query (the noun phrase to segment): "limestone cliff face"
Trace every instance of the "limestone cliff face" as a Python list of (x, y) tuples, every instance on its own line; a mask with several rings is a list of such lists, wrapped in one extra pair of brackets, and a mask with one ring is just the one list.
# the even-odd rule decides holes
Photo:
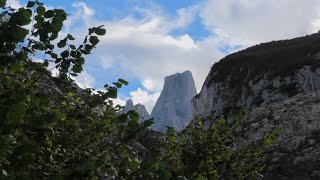
[(289, 177), (300, 176), (301, 178), (316, 177), (320, 177), (320, 137), (320, 61), (319, 57), (320, 47), (319, 45), (320, 35), (318, 34), (308, 36), (291, 40), (271, 42), (252, 47), (226, 57), (212, 67), (199, 94), (193, 98), (194, 115), (211, 116), (225, 115), (229, 121), (233, 121), (231, 113), (242, 107), (248, 107), (250, 112), (246, 127), (239, 127), (240, 136), (234, 146), (239, 147), (245, 146), (262, 138), (264, 134), (275, 127), (280, 127), (284, 129), (283, 133), (275, 144), (270, 150), (266, 177)]
[(140, 116), (139, 121), (140, 123), (146, 120), (151, 118), (144, 105), (140, 104), (140, 103), (136, 105), (134, 105), (132, 100), (130, 99), (126, 101), (126, 105), (124, 107), (119, 113), (120, 114), (124, 114), (131, 110), (132, 110), (136, 111), (139, 115)]
[(192, 75), (190, 71), (186, 71), (182, 73), (177, 73), (173, 75), (165, 77), (165, 80), (163, 89), (152, 111), (151, 115), (154, 119), (155, 123), (152, 127), (153, 130), (163, 132), (167, 130), (167, 126), (173, 127), (175, 130), (180, 131), (184, 129), (189, 123), (193, 117), (193, 112), (192, 107), (191, 100), (196, 94), (196, 90), (194, 81)]

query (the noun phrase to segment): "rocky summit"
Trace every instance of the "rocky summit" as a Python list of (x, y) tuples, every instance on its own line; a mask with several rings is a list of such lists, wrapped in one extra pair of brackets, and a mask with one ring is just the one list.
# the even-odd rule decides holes
[(320, 106), (320, 61), (319, 57), (320, 47), (320, 34), (316, 34), (290, 40), (276, 41), (255, 46), (226, 57), (219, 62), (213, 65), (199, 94), (193, 98), (192, 102), (194, 107), (194, 115), (211, 116), (217, 116), (224, 115), (231, 122), (233, 118), (233, 114), (240, 108), (247, 107), (250, 113), (245, 126), (239, 127), (239, 132), (238, 141), (234, 144), (234, 148), (243, 147), (255, 142), (262, 138), (267, 132), (276, 127), (281, 127), (284, 131), (276, 142), (268, 152), (268, 162), (265, 174), (265, 178), (279, 178), (290, 179), (294, 177), (299, 179), (320, 178)]
[(164, 84), (163, 89), (152, 111), (151, 115), (154, 119), (155, 123), (152, 127), (153, 130), (163, 132), (167, 130), (167, 126), (172, 127), (178, 131), (182, 130), (189, 124), (193, 117), (193, 111), (192, 107), (191, 100), (196, 94), (196, 90), (195, 85), (191, 71), (186, 71), (182, 73), (177, 73), (170, 76), (165, 77), (165, 81)]
[(130, 99), (126, 101), (126, 105), (124, 107), (119, 113), (120, 114), (124, 114), (128, 112), (129, 111), (133, 110), (137, 112), (138, 113), (140, 117), (139, 116), (139, 121), (140, 123), (148, 119), (150, 119), (150, 116), (145, 107), (145, 106), (139, 103), (139, 104), (134, 105), (132, 100)]

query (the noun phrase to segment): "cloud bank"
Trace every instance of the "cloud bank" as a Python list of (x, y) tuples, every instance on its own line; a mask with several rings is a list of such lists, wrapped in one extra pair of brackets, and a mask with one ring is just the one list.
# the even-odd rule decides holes
[[(121, 77), (130, 80), (138, 79), (141, 86), (126, 94), (120, 94), (116, 102), (122, 105), (130, 98), (136, 103), (144, 104), (150, 113), (162, 89), (164, 77), (179, 72), (189, 70), (193, 73), (198, 93), (212, 65), (231, 51), (227, 47), (237, 47), (233, 51), (267, 41), (291, 38), (317, 32), (320, 27), (320, 1), (316, 0), (303, 1), (297, 0), (284, 0), (280, 1), (272, 0), (267, 1), (263, 0), (206, 0), (192, 6), (178, 9), (174, 15), (170, 15), (154, 3), (149, 8), (134, 7), (125, 17), (108, 20), (94, 18), (97, 12), (83, 2), (75, 2), (70, 16), (66, 24), (65, 33), (71, 32), (77, 37), (84, 37), (89, 27), (103, 25), (107, 28), (107, 35), (103, 37), (97, 49), (87, 59), (84, 72), (75, 80), (83, 87), (90, 87), (101, 88), (102, 81), (111, 81)], [(200, 16), (201, 26), (210, 32), (208, 36), (197, 41), (189, 33), (173, 35), (172, 31), (187, 29), (195, 20)]]

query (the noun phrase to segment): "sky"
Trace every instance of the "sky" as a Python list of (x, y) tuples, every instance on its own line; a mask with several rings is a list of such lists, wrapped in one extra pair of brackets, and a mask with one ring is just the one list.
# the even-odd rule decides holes
[[(64, 24), (63, 32), (59, 35), (62, 37), (69, 33), (75, 37), (80, 44), (90, 27), (104, 25), (107, 31), (106, 35), (100, 38), (101, 42), (91, 55), (87, 55), (84, 70), (75, 80), (81, 88), (88, 88), (103, 89), (104, 84), (110, 84), (120, 78), (129, 81), (129, 85), (120, 89), (118, 97), (115, 101), (117, 104), (124, 105), (126, 100), (132, 99), (135, 104), (139, 103), (144, 104), (149, 114), (161, 92), (165, 76), (190, 69), (193, 75), (198, 93), (211, 67), (211, 66), (225, 56), (229, 54), (256, 44), (276, 40), (288, 39), (317, 32), (320, 30), (320, 0), (67, 0), (42, 0), (47, 8), (62, 8), (68, 13), (68, 19)], [(19, 7), (26, 4), (26, 0), (7, 0), (7, 4), (13, 7)]]

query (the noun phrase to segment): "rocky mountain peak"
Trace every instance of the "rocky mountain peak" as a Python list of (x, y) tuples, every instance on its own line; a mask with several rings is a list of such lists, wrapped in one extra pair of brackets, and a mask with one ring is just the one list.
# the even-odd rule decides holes
[(145, 106), (139, 103), (139, 104), (134, 105), (133, 101), (130, 99), (126, 101), (126, 105), (124, 107), (119, 113), (120, 114), (124, 114), (131, 110), (133, 110), (137, 112), (140, 116), (139, 121), (140, 123), (148, 119), (150, 119), (150, 116), (145, 107)]
[(192, 114), (193, 110), (192, 109), (191, 100), (196, 94), (196, 90), (195, 85), (191, 71), (186, 71), (182, 73), (178, 73), (165, 77), (165, 81), (164, 84), (163, 89), (152, 111), (151, 115), (154, 119), (155, 123), (152, 127), (155, 131), (159, 131), (162, 132), (166, 131), (166, 127), (168, 126), (172, 127), (178, 131), (183, 130), (189, 123), (193, 118)]

